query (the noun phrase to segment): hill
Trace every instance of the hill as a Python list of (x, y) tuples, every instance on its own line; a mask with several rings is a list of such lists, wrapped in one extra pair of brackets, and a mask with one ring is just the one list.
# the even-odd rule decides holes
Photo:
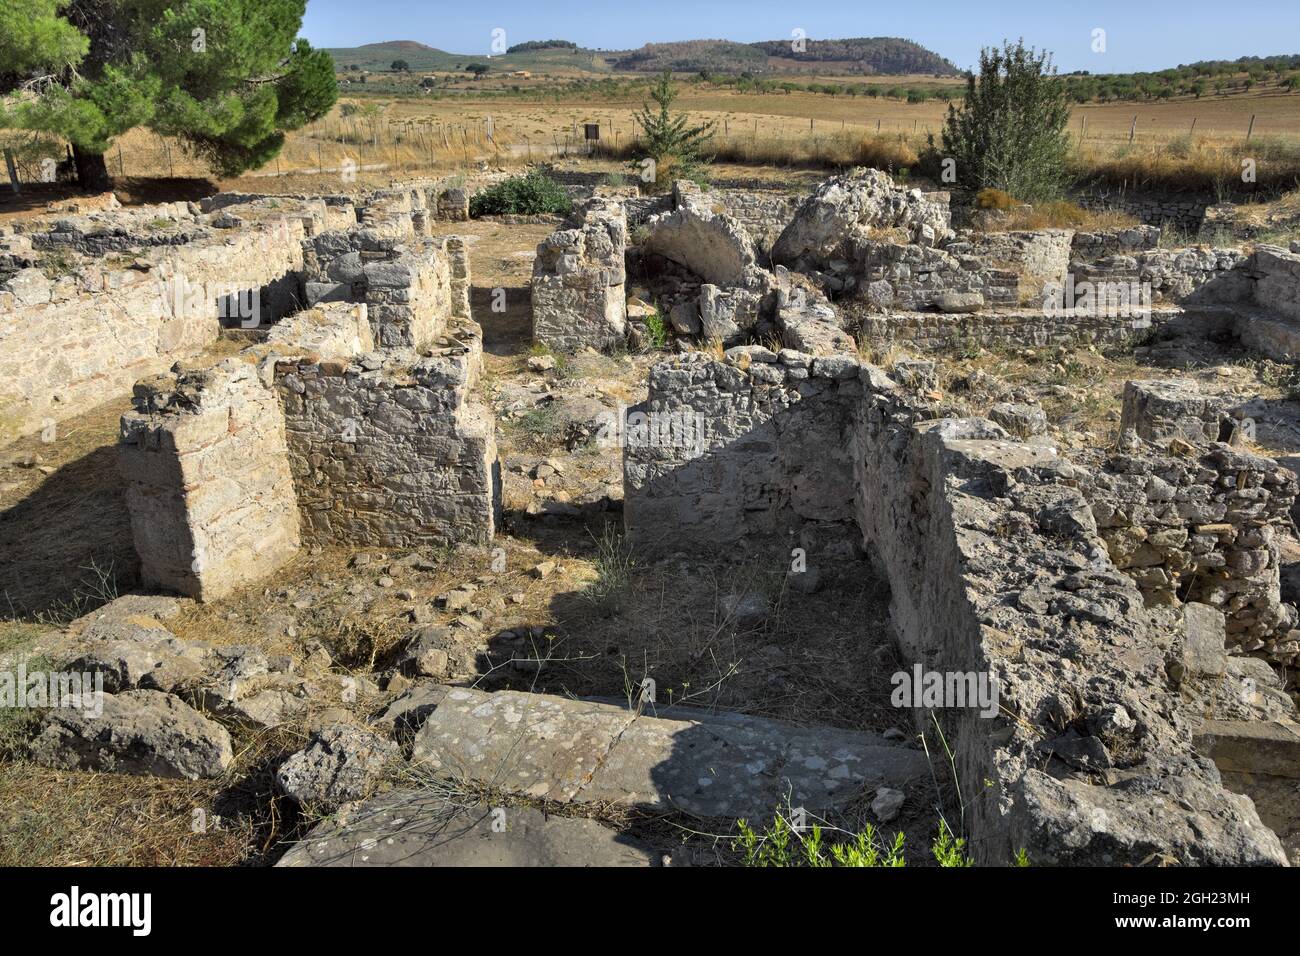
[(475, 62), (487, 63), (494, 72), (511, 71), (606, 73), (612, 71), (649, 73), (658, 71), (768, 74), (812, 71), (821, 75), (889, 75), (922, 74), (957, 75), (958, 71), (950, 62), (910, 40), (895, 38), (852, 38), (835, 40), (808, 40), (803, 50), (795, 52), (789, 40), (742, 43), (719, 39), (692, 40), (647, 44), (639, 49), (613, 52), (585, 49), (563, 40), (530, 41), (512, 46), (505, 55), (451, 53), (414, 41), (392, 41), (351, 48), (327, 48), (340, 71), (355, 68), (373, 71), (388, 71), (395, 60), (405, 60), (413, 71), (458, 71)]

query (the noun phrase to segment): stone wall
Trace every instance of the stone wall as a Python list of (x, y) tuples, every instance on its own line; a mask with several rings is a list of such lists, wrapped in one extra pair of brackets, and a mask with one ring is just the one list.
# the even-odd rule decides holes
[(1034, 865), (1141, 865), (1157, 852), (1189, 865), (1282, 864), (1285, 858), (1277, 836), (1263, 826), (1249, 800), (1225, 790), (1216, 768), (1196, 754), (1186, 726), (1173, 716), (1180, 703), (1165, 676), (1165, 657), (1180, 653), (1181, 621), (1168, 611), (1146, 609), (1134, 584), (1107, 562), (1086, 503), (1074, 487), (1075, 467), (1047, 448), (1006, 441), (980, 420), (926, 421), (927, 412), (910, 401), (884, 391), (868, 396), (856, 438), (859, 525), (892, 586), (892, 618), (904, 656), (936, 672), (990, 673), (998, 686), (1000, 714), (989, 720), (970, 707), (918, 713), (919, 725), (938, 719), (953, 747), (976, 862), (1004, 866), (1022, 847)]
[(558, 230), (539, 244), (532, 275), (532, 339), (560, 351), (575, 351), (583, 347), (608, 348), (623, 343), (626, 325), (625, 254), (627, 235), (626, 219), (620, 202), (595, 198), (588, 206), (578, 227)]
[(1090, 261), (1115, 255), (1128, 254), (1152, 250), (1158, 247), (1162, 230), (1157, 226), (1144, 225), (1130, 228), (1118, 229), (1094, 233), (1084, 232), (1075, 232), (1071, 241), (1070, 256), (1071, 261)]
[(1101, 211), (1120, 211), (1133, 216), (1146, 225), (1174, 229), (1190, 236), (1196, 235), (1200, 229), (1207, 210), (1215, 201), (1214, 197), (1182, 193), (1159, 194), (1122, 192), (1117, 190), (1099, 190), (1072, 197), (1075, 202), (1086, 209)]
[(958, 314), (895, 311), (862, 315), (862, 338), (868, 342), (893, 342), (915, 350), (949, 352), (976, 346), (987, 348), (1087, 345), (1129, 345), (1165, 322), (1181, 316), (1181, 310), (1154, 309), (1150, 314), (1101, 315), (1082, 309), (1057, 309), (1028, 308)]
[(373, 350), (374, 342), (366, 304), (328, 303), (295, 314), (276, 324), (268, 333), (266, 344), (271, 350), (284, 354), (312, 354), (327, 357), (349, 358)]
[(787, 535), (816, 527), (816, 540), (846, 539), (852, 518), (853, 485), (849, 445), (852, 410), (863, 394), (854, 360), (814, 357), (786, 349), (776, 354), (758, 345), (729, 349), (727, 363), (711, 361), (703, 353), (686, 353), (651, 369), (647, 401), (630, 409), (624, 460), (624, 517), (629, 536), (639, 545), (718, 547), (751, 536)]
[(871, 309), (913, 311), (939, 308), (944, 297), (953, 294), (975, 296), (973, 307), (1015, 307), (1022, 301), (1021, 276), (1011, 269), (994, 266), (977, 255), (974, 244), (959, 241), (943, 249), (888, 241), (864, 240), (853, 246), (853, 261), (840, 260), (844, 265), (834, 273), (832, 287), (846, 295), (861, 297)]
[(1257, 277), (1254, 286), (1254, 302), (1286, 318), (1300, 321), (1300, 253), (1284, 250), (1280, 247), (1264, 245), (1257, 248), (1249, 264), (1250, 271)]
[(1155, 249), (1131, 255), (1118, 255), (1105, 257), (1091, 263), (1075, 262), (1071, 268), (1076, 286), (1081, 282), (1128, 284), (1150, 286), (1152, 302), (1170, 302), (1188, 305), (1224, 304), (1252, 301), (1254, 284), (1246, 269), (1249, 257), (1240, 250), (1197, 248), (1185, 249)]
[(1292, 667), (1300, 653), (1297, 611), (1281, 601), (1277, 536), (1290, 526), (1290, 510), (1297, 493), (1296, 476), (1273, 460), (1216, 442), (1175, 457), (1154, 446), (1136, 442), (1130, 451), (1102, 457), (1080, 483), (1111, 561), (1137, 583), (1147, 605), (1169, 605), (1192, 601), (1219, 609), (1225, 616), (1228, 647), (1232, 653), (1255, 655), (1285, 667)]
[(209, 601), (272, 573), (292, 557), (299, 547), (298, 516), (279, 401), (268, 380), (269, 369), (257, 366), (252, 355), (240, 355), (209, 368), (146, 379), (135, 386), (135, 409), (123, 415), (119, 458), (143, 584)]
[(734, 350), (727, 364), (684, 355), (654, 368), (646, 411), (668, 417), (646, 423), (651, 430), (693, 414), (704, 415), (702, 453), (638, 445), (629, 421), (625, 517), (634, 542), (713, 550), (752, 534), (780, 534), (787, 543), (825, 537), (826, 529), (856, 522), (862, 540), (891, 583), (893, 623), (904, 659), (938, 672), (989, 674), (999, 692), (999, 714), (989, 719), (973, 708), (917, 709), (918, 729), (930, 734), (937, 719), (955, 752), (956, 778), (963, 790), (964, 826), (977, 862), (1005, 866), (1023, 848), (1034, 865), (1138, 865), (1161, 853), (1185, 864), (1281, 864), (1286, 860), (1276, 835), (1262, 825), (1249, 799), (1225, 791), (1216, 768), (1195, 751), (1166, 662), (1185, 655), (1182, 618), (1170, 608), (1148, 608), (1134, 581), (1111, 564), (1088, 503), (1076, 485), (1087, 473), (1048, 447), (1012, 442), (996, 424), (981, 420), (937, 420), (929, 404), (893, 384), (881, 371), (848, 359), (756, 355), (752, 349)]
[(500, 479), (492, 411), (469, 394), (482, 353), (450, 348), (429, 358), (405, 348), (367, 354), (354, 362), (304, 360), (278, 364), (276, 376), (284, 407), (290, 463), (302, 517), (303, 535), (309, 540), (370, 547), (415, 548), (461, 543), (487, 544), (500, 520)]
[(150, 248), (130, 263), (95, 259), (52, 281), (38, 267), (21, 270), (0, 288), (0, 441), (40, 429), (44, 420), (62, 420), (126, 392), (138, 378), (165, 370), (178, 359), (192, 356), (218, 338), (222, 311), (242, 313), (256, 302), (254, 321), (268, 322), (294, 309), (303, 265), (301, 242), (305, 234), (304, 216), (265, 218), (242, 229), (188, 244)]

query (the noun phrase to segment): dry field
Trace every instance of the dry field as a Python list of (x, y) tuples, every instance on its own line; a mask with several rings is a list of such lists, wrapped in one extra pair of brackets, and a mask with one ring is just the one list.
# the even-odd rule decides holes
[[(348, 96), (327, 117), (289, 136), (281, 156), (266, 167), (221, 185), (268, 191), (274, 187), (257, 182), (310, 174), (340, 180), (346, 163), (356, 163), (356, 180), (381, 180), (427, 173), (442, 174), (486, 164), (504, 166), (587, 152), (582, 125), (599, 123), (602, 146), (618, 153), (628, 149), (636, 134), (634, 112), (642, 105), (638, 94), (623, 99), (557, 92), (549, 101), (503, 94), (444, 98)], [(679, 107), (718, 126), (717, 149), (724, 160), (786, 164), (848, 165), (863, 162), (908, 166), (931, 134), (938, 136), (948, 106), (940, 101), (912, 104), (898, 99), (836, 96), (809, 93), (759, 94), (683, 85)], [(1300, 149), (1300, 95), (1266, 91), (1145, 103), (1124, 102), (1075, 106), (1070, 128), (1082, 164), (1104, 168), (1115, 160), (1144, 166), (1182, 161), (1195, 173), (1210, 165), (1224, 171), (1237, 169), (1239, 155), (1285, 153), (1293, 166)], [(211, 172), (178, 144), (143, 130), (132, 130), (112, 146), (107, 157), (111, 174), (121, 177), (209, 177)], [(919, 85), (930, 77), (876, 78), (863, 81)], [(876, 144), (864, 155), (858, 147), (865, 137)], [(26, 180), (36, 179), (34, 162), (23, 169)], [(63, 147), (50, 143), (44, 152), (61, 156)], [(1205, 186), (1203, 177), (1186, 185)]]

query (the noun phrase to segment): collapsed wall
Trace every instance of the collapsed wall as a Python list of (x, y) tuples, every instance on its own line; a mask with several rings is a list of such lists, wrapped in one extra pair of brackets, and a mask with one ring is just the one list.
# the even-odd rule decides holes
[(299, 547), (298, 511), (293, 489), (282, 414), (266, 368), (251, 354), (233, 357), (207, 369), (186, 370), (145, 380), (135, 385), (134, 410), (123, 415), (118, 458), (144, 585), (210, 601), (271, 573), (290, 559)]
[[(1023, 848), (1033, 864), (1143, 864), (1154, 854), (1198, 865), (1285, 864), (1278, 837), (1263, 825), (1249, 799), (1226, 791), (1215, 765), (1195, 752), (1186, 713), (1167, 668), (1190, 653), (1191, 640), (1176, 609), (1147, 606), (1134, 580), (1114, 566), (1079, 484), (1089, 473), (1047, 447), (1011, 441), (998, 425), (982, 420), (935, 420), (935, 410), (872, 368), (846, 359), (821, 360), (828, 381), (817, 386), (797, 373), (796, 357), (758, 363), (738, 352), (727, 364), (685, 355), (654, 369), (646, 410), (666, 421), (702, 414), (703, 455), (638, 446), (629, 419), (625, 516), (633, 540), (715, 547), (750, 531), (798, 533), (803, 516), (771, 487), (799, 482), (811, 465), (793, 458), (827, 458), (822, 487), (833, 488), (826, 517), (844, 521), (847, 492), (862, 539), (890, 581), (896, 637), (905, 656), (933, 671), (990, 675), (999, 691), (999, 715), (983, 719), (974, 708), (933, 711), (953, 748), (972, 849), (979, 863), (1006, 864)], [(831, 426), (839, 435), (805, 443), (800, 417)], [(797, 451), (785, 459), (785, 442)]]

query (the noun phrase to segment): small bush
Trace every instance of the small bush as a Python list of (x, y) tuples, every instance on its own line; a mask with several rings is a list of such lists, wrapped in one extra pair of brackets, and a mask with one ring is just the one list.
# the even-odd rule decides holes
[(979, 190), (975, 198), (975, 207), (984, 210), (1000, 210), (1005, 211), (1019, 205), (1018, 201), (1008, 193), (999, 189), (990, 187)]
[[(898, 832), (891, 843), (869, 824), (859, 833), (834, 832), (834, 840), (828, 840), (826, 831), (818, 824), (804, 831), (794, 827), (785, 814), (778, 811), (772, 825), (758, 832), (745, 819), (737, 820), (737, 835), (731, 846), (742, 854), (742, 865), (748, 867), (800, 867), (823, 868), (836, 867), (891, 868), (905, 867), (904, 833)], [(967, 852), (965, 839), (954, 836), (944, 821), (940, 820), (939, 831), (931, 847), (931, 852), (939, 866), (945, 868), (964, 868), (975, 865)], [(1027, 857), (1023, 848), (1012, 861), (1017, 866), (1029, 866)]]
[(477, 217), (488, 215), (516, 215), (569, 214), (571, 203), (563, 188), (553, 180), (535, 170), (524, 176), (511, 178), (487, 188), (472, 197), (470, 204), (470, 216)]
[(668, 339), (668, 331), (666, 323), (656, 310), (646, 318), (645, 323), (652, 347), (656, 350), (662, 351), (666, 347)]

